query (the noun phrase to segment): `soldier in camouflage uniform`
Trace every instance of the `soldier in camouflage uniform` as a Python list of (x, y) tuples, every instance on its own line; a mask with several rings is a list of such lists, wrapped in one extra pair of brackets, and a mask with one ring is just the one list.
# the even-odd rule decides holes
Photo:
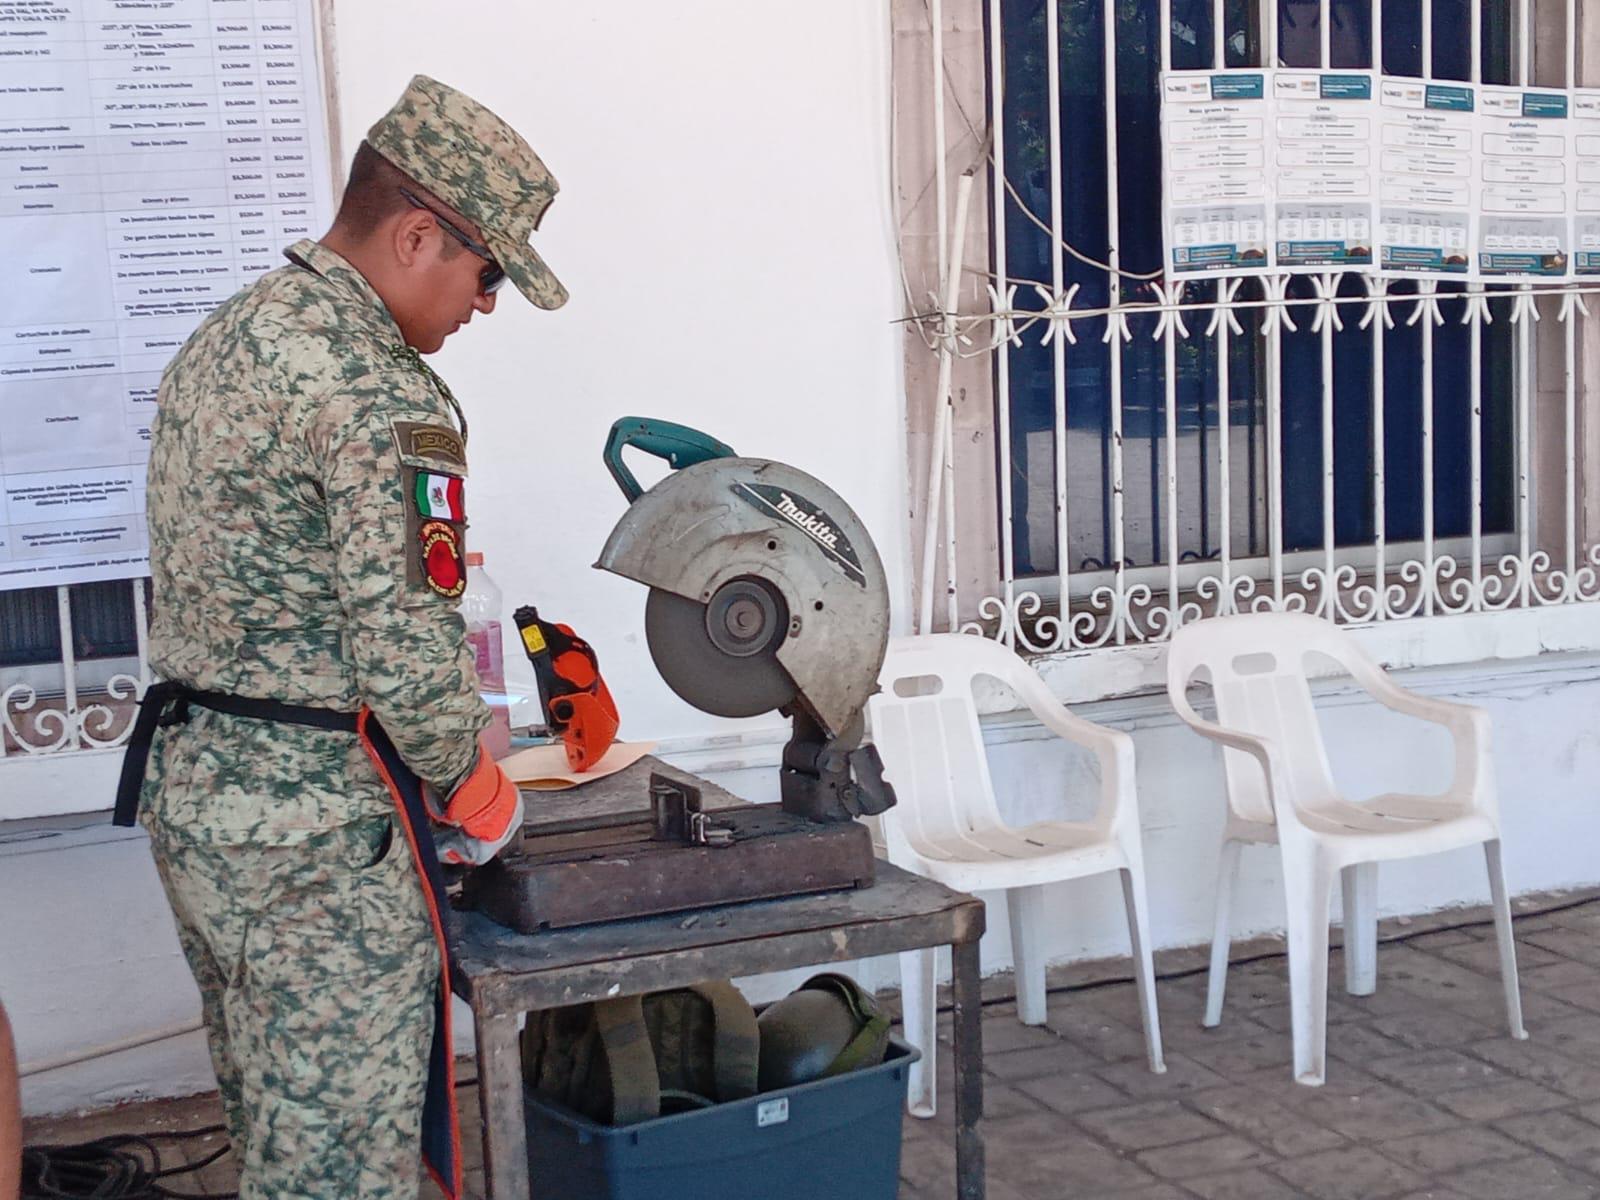
[[(370, 708), (405, 763), (427, 786), (458, 861), (482, 861), (520, 826), (521, 800), (479, 744), (488, 719), (456, 606), (464, 585), (466, 426), (451, 394), (421, 359), (477, 312), (490, 313), (503, 276), (539, 308), (558, 308), (567, 294), (527, 243), (557, 185), (527, 143), (483, 106), (421, 75), (358, 151), (336, 225), (321, 242), (301, 241), (285, 251), (290, 262), (223, 304), (203, 322), (163, 375), (149, 467), (148, 510), (154, 597), (150, 663), (163, 678), (199, 691), (348, 713)], [(440, 959), (423, 891), (384, 780), (353, 732), (217, 711), (202, 699), (165, 711), (149, 745), (141, 814), (197, 982), (245, 1200), (416, 1197), (419, 1121)]]

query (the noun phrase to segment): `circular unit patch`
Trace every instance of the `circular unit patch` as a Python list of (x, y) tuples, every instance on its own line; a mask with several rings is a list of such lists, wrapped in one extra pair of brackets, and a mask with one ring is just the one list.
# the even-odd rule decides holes
[(455, 599), (463, 594), (466, 584), (460, 534), (449, 524), (438, 521), (427, 521), (418, 530), (424, 576), (430, 588), (446, 598)]

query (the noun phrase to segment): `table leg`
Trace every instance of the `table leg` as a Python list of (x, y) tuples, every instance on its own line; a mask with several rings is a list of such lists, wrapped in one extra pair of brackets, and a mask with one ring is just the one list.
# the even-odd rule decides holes
[(477, 1049), (479, 1101), (482, 1119), (486, 1197), (490, 1200), (529, 1200), (530, 1185), (525, 1128), (517, 1014), (487, 1014), (474, 1010)]
[(982, 1135), (978, 1127), (983, 1108), (982, 1017), (978, 940), (952, 945), (956, 1143), (956, 1200), (983, 1200), (985, 1193), (985, 1153)]

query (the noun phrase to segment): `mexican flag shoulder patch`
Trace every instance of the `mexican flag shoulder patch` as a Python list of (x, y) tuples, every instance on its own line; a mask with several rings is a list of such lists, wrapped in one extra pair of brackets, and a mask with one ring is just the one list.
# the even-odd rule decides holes
[(456, 476), (419, 470), (416, 474), (415, 503), (421, 517), (453, 522), (459, 522), (465, 520), (463, 479)]

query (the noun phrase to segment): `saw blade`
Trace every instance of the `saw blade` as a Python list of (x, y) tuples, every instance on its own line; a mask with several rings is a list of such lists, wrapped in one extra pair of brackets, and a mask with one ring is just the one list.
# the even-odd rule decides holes
[(708, 606), (653, 587), (646, 603), (645, 624), (648, 647), (659, 673), (677, 695), (698, 709), (718, 716), (737, 717), (755, 716), (783, 707), (796, 697), (795, 683), (776, 659), (774, 648), (743, 656), (730, 655), (713, 642), (707, 627)]

